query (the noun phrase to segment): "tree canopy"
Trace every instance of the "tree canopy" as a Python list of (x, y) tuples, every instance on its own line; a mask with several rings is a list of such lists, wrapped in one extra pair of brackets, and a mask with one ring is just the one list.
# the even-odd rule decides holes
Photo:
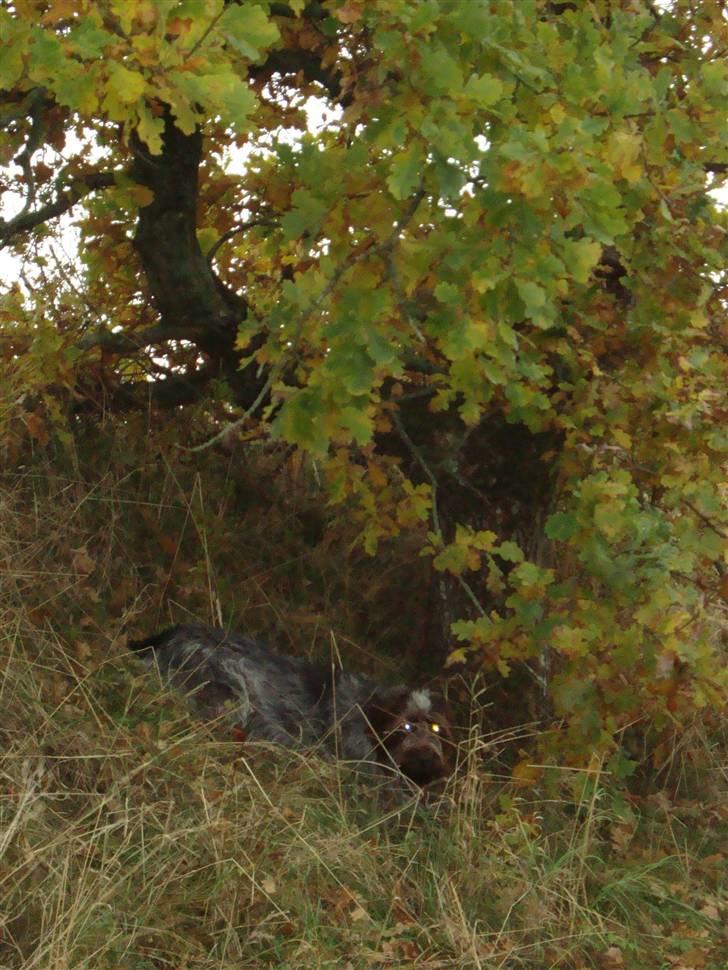
[(77, 421), (120, 420), (135, 411), (188, 411), (186, 446), (208, 448), (221, 434), (282, 439), (315, 456), (332, 496), (358, 517), (366, 549), (412, 529), (441, 576), (450, 660), (475, 662), (504, 676), (523, 663), (545, 684), (569, 745), (581, 754), (646, 716), (659, 730), (724, 701), (728, 677), (719, 660), (712, 610), (728, 596), (726, 490), (727, 419), (726, 216), (713, 196), (728, 172), (728, 21), (722, 0), (550, 2), (543, 0), (289, 0), (2, 0), (0, 6), (0, 119), (4, 205), (0, 239), (21, 271), (4, 289), (0, 305), (0, 342), (4, 373), (2, 441), (9, 456), (24, 435), (41, 443), (73, 434)]

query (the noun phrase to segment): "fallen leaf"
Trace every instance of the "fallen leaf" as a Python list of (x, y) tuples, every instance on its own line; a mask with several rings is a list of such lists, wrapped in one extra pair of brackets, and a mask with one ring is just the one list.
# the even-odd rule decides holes
[(625, 967), (624, 959), (621, 949), (616, 946), (610, 946), (599, 958), (600, 966), (605, 970), (620, 970)]
[(264, 892), (268, 895), (274, 895), (277, 891), (277, 886), (275, 881), (270, 877), (265, 877), (260, 884)]
[(82, 575), (89, 575), (96, 567), (96, 563), (89, 554), (85, 545), (72, 550), (72, 566), (75, 572)]

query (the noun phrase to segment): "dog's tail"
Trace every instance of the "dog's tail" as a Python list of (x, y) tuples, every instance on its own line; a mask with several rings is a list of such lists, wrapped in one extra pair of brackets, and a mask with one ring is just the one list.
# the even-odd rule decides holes
[(150, 651), (154, 651), (162, 647), (172, 638), (178, 628), (175, 626), (166, 629), (145, 639), (137, 640), (128, 640), (127, 645), (130, 650), (136, 653), (145, 653)]

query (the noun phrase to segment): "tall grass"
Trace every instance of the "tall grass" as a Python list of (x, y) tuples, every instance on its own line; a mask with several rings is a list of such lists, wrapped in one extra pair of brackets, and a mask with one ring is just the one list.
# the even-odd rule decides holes
[[(351, 665), (372, 669), (378, 655), (363, 646), (362, 623), (395, 628), (395, 612), (371, 610), (387, 596), (370, 561), (341, 556), (341, 544), (310, 524), (326, 519), (321, 499), (289, 479), (262, 522), (251, 495), (185, 466), (119, 468), (112, 463), (92, 477), (40, 463), (4, 480), (0, 489), (0, 859), (0, 967), (34, 970), (217, 970), (248, 967), (631, 968), (726, 967), (726, 769), (720, 733), (696, 723), (692, 738), (675, 746), (674, 786), (635, 798), (616, 787), (598, 759), (586, 772), (557, 766), (535, 770), (530, 786), (509, 779), (513, 748), (527, 758), (533, 727), (489, 734), (486, 714), (475, 705), (460, 747), (460, 769), (442, 794), (426, 798), (373, 786), (345, 766), (260, 744), (243, 746), (191, 718), (184, 699), (166, 689), (124, 649), (125, 632), (191, 614), (269, 632), (290, 649), (312, 652), (328, 649), (332, 630)], [(394, 553), (385, 568), (398, 573)]]

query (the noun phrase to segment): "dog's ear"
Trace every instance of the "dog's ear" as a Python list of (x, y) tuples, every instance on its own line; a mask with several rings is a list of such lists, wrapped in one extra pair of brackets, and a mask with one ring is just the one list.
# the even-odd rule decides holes
[(400, 718), (409, 694), (408, 688), (403, 687), (396, 687), (387, 689), (377, 690), (374, 694), (362, 707), (362, 711), (370, 731), (380, 740), (388, 735)]

